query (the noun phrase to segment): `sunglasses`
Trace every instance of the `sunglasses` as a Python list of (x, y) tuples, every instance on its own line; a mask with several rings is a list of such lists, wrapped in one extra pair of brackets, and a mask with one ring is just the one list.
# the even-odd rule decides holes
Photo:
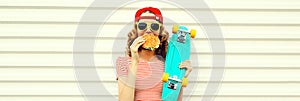
[(161, 24), (159, 23), (145, 22), (139, 22), (138, 21), (137, 26), (139, 30), (145, 30), (148, 26), (148, 29), (150, 25), (150, 29), (153, 31), (158, 31), (160, 28)]

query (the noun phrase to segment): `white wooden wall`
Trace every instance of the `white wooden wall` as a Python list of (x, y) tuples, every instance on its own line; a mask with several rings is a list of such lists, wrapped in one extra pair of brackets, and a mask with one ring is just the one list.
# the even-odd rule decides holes
[[(226, 64), (223, 82), (215, 101), (299, 101), (300, 99), (300, 35), (300, 0), (206, 0), (207, 4), (212, 8), (224, 35), (226, 48)], [(94, 1), (92, 0), (0, 0), (0, 101), (84, 101), (76, 81), (73, 65), (73, 39), (75, 35), (77, 24), (88, 6)], [(113, 95), (117, 96), (117, 88), (114, 70), (112, 67), (112, 46), (114, 42), (114, 38), (129, 20), (132, 22), (136, 8), (145, 6), (145, 4), (132, 4), (118, 11), (110, 18), (98, 37), (95, 49), (95, 58), (97, 67), (101, 77), (107, 87)], [(212, 63), (210, 45), (205, 34), (201, 33), (202, 29), (198, 26), (195, 26), (195, 21), (188, 16), (181, 16), (177, 17), (172, 15), (186, 13), (178, 9), (165, 9), (174, 7), (167, 4), (160, 4), (154, 6), (161, 8), (163, 15), (181, 23), (189, 23), (189, 26), (197, 29), (199, 33), (193, 43), (200, 43), (192, 48), (198, 51), (192, 52), (199, 57), (198, 65), (193, 65), (200, 73), (197, 86), (190, 100), (195, 101), (208, 96), (203, 96), (205, 88), (209, 79)], [(104, 8), (100, 7), (94, 10), (106, 10), (112, 8)], [(88, 83), (99, 83), (96, 81), (89, 81)], [(117, 39), (126, 41), (124, 37)], [(148, 5), (154, 4), (148, 1)], [(191, 19), (189, 20), (178, 20), (180, 19)], [(170, 32), (172, 27), (168, 27)], [(108, 23), (117, 23), (112, 25)]]

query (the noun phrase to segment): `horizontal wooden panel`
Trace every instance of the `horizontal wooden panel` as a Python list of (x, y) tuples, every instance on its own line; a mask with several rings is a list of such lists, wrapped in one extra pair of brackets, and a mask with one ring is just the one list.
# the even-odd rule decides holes
[[(266, 97), (263, 96), (265, 95), (261, 95), (262, 97), (257, 96), (249, 97), (241, 97), (237, 96), (225, 97), (216, 96), (214, 99), (214, 101), (299, 101), (300, 99), (299, 97), (284, 97), (280, 96), (276, 97), (277, 96), (271, 97), (264, 96)], [(203, 99), (203, 97), (192, 97), (187, 99), (190, 99), (186, 101), (199, 101), (199, 99)]]
[[(102, 67), (96, 69), (90, 68), (85, 67), (85, 68), (76, 69), (71, 67), (69, 68), (45, 68), (42, 67), (38, 68), (0, 68), (0, 82), (73, 82), (77, 81), (76, 77), (77, 73), (87, 73), (85, 71), (95, 71), (100, 79), (96, 80), (88, 80), (90, 79), (81, 80), (79, 81), (88, 82), (116, 82), (116, 74), (115, 67), (104, 68)], [(264, 69), (224, 69), (223, 83), (250, 83), (248, 84), (257, 83), (288, 83), (299, 82), (300, 73), (299, 75), (300, 69), (284, 69), (286, 68), (278, 69), (270, 69), (266, 68)], [(197, 68), (195, 67), (189, 77), (189, 80), (194, 83), (205, 83), (210, 81), (211, 73), (213, 69), (209, 68), (210, 69), (203, 69), (200, 67)], [(88, 74), (79, 74), (82, 75), (90, 75)], [(79, 72), (73, 72), (77, 70)], [(219, 69), (218, 71), (223, 71)], [(211, 81), (216, 81), (215, 79)]]
[[(4, 33), (0, 35), (3, 38), (7, 37), (10, 38), (15, 38), (19, 39), (23, 38), (20, 36), (30, 37), (47, 37), (51, 38), (52, 37), (56, 38), (63, 37), (74, 37), (78, 26), (76, 25), (52, 25), (36, 24), (32, 25), (22, 24), (0, 24), (1, 28), (0, 33)], [(299, 27), (293, 26), (286, 27), (280, 26), (220, 26), (224, 38), (300, 38), (300, 34), (298, 32), (300, 31)], [(120, 25), (105, 25), (102, 29), (98, 34), (100, 34), (96, 37), (115, 37), (119, 34), (122, 35), (117, 37), (126, 36), (130, 29), (126, 29), (126, 25), (122, 24)], [(199, 38), (207, 38), (207, 36), (203, 30), (198, 26), (193, 25), (187, 27), (195, 28), (196, 29), (198, 33), (196, 37)], [(85, 36), (90, 37), (94, 37), (92, 31), (86, 30), (86, 32), (87, 32)], [(172, 26), (169, 25), (165, 27), (170, 33), (171, 35), (171, 30)], [(98, 25), (85, 25), (82, 27), (91, 27), (96, 26)], [(126, 33), (121, 33), (122, 31), (126, 31)], [(129, 24), (130, 28), (133, 28), (130, 26)], [(18, 30), (15, 29), (18, 28)]]
[[(79, 96), (64, 96), (66, 97), (58, 96), (45, 96), (40, 97), (40, 96), (33, 97), (29, 96), (31, 97), (24, 96), (26, 97), (19, 96), (21, 97), (13, 96), (15, 97), (0, 97), (0, 100), (7, 101), (86, 101), (83, 97)], [(224, 97), (216, 96), (214, 100), (215, 101), (264, 101), (268, 100), (269, 101), (299, 101), (300, 99), (299, 97), (260, 97), (256, 96), (252, 97), (238, 97), (240, 96)], [(204, 98), (205, 97), (199, 97), (191, 96), (189, 97), (184, 97), (184, 101), (185, 99), (188, 101), (198, 101)], [(89, 96), (89, 98), (104, 98), (107, 96)]]
[(273, 9), (271, 8), (278, 9), (289, 9), (293, 8), (294, 9), (298, 8), (299, 2), (300, 1), (292, 0), (289, 2), (283, 2), (279, 0), (275, 0), (261, 1), (256, 0), (246, 1), (243, 2), (238, 0), (231, 0), (227, 1), (219, 0), (205, 0), (205, 1), (210, 7), (227, 8), (237, 8), (235, 9), (241, 8), (260, 9), (258, 8), (267, 9)]
[[(74, 55), (72, 54), (0, 54), (0, 57), (6, 57), (4, 58), (0, 58), (1, 62), (2, 61), (0, 65), (3, 66), (47, 66), (73, 66), (73, 59)], [(112, 66), (114, 63), (115, 65), (113, 57), (114, 58), (116, 58), (120, 56), (125, 56), (122, 54), (114, 54), (116, 55), (108, 54), (97, 54), (99, 55), (94, 55), (95, 60), (94, 58), (95, 64), (97, 66)], [(211, 65), (211, 55), (198, 55), (198, 58), (202, 57), (203, 60), (199, 61), (199, 66), (206, 66)], [(193, 65), (197, 66), (197, 62), (194, 62)], [(81, 64), (84, 66), (86, 66), (86, 64)], [(82, 56), (86, 56), (84, 55), (79, 55)]]
[[(242, 23), (259, 24), (299, 24), (300, 22), (298, 19), (300, 16), (300, 12), (257, 12), (235, 11), (214, 11), (213, 13), (219, 24), (220, 23), (229, 23), (244, 24)], [(36, 21), (57, 22), (82, 22), (81, 19), (85, 12), (85, 10), (70, 10), (48, 9), (0, 9), (1, 15), (1, 21), (10, 21), (14, 22), (21, 21)], [(171, 23), (170, 19), (178, 23), (197, 23), (197, 21), (193, 19), (193, 16), (186, 12), (180, 9), (176, 10), (163, 10), (162, 13), (165, 19), (164, 23)], [(120, 22), (125, 23), (133, 21), (136, 10), (135, 9), (129, 10), (123, 9), (119, 9), (111, 15), (110, 14), (106, 22)], [(217, 23), (215, 22), (211, 22), (210, 18), (198, 16), (197, 18), (203, 19), (201, 23)], [(92, 10), (99, 16), (103, 12), (109, 12), (109, 10)], [(96, 16), (91, 16), (94, 18), (83, 22), (99, 22), (98, 19), (94, 20)], [(199, 13), (203, 14), (209, 11), (199, 11)], [(186, 15), (184, 16), (173, 16), (175, 15)], [(107, 14), (102, 16), (108, 16)]]
[[(77, 25), (36, 25), (18, 24), (0, 24), (0, 25), (3, 29), (0, 30), (1, 33), (4, 33), (0, 35), (3, 36), (56, 36), (60, 37), (67, 36), (75, 36), (76, 28), (77, 30)], [(18, 30), (15, 29), (18, 28)], [(86, 26), (88, 27), (87, 24)]]
[[(7, 95), (83, 95), (80, 91), (77, 83), (1, 83), (0, 93), (2, 96)], [(273, 96), (280, 95), (284, 95), (288, 96), (297, 95), (300, 93), (300, 89), (299, 84), (222, 84), (220, 87), (218, 95), (222, 96), (223, 95), (239, 95), (243, 96), (248, 95), (264, 95), (268, 96), (273, 95)], [(204, 95), (205, 89), (207, 84), (198, 84), (194, 86), (187, 86), (191, 88), (185, 88), (185, 92), (184, 95)], [(106, 83), (108, 84), (104, 84), (109, 93), (104, 94), (100, 94), (102, 95), (117, 95), (117, 89), (118, 91), (117, 84), (115, 83)], [(99, 95), (99, 94), (93, 94), (95, 95)]]
[[(300, 57), (299, 55), (256, 55), (250, 54), (252, 55), (226, 55), (224, 62), (225, 61), (226, 62), (226, 66), (231, 67), (298, 67), (300, 63), (298, 61)], [(0, 58), (1, 63), (0, 65), (3, 66), (73, 66), (73, 54), (0, 54), (0, 57), (4, 57), (5, 58)], [(94, 56), (94, 61), (96, 66), (111, 66), (116, 63), (114, 63), (114, 58), (118, 57), (119, 56), (124, 56), (121, 54), (122, 55), (102, 54), (97, 54), (95, 55), (91, 55), (89, 56)], [(191, 57), (192, 65), (198, 67), (211, 67), (213, 62), (212, 59), (213, 55), (205, 55), (202, 54), (198, 55), (192, 55)], [(89, 59), (87, 55), (82, 54), (79, 56), (85, 56), (83, 57)], [(217, 56), (221, 56), (222, 58), (222, 55), (214, 55)], [(81, 64), (81, 65), (86, 66), (85, 64)]]
[[(205, 1), (209, 7), (214, 8), (226, 8), (243, 9), (241, 8), (248, 9), (288, 9), (290, 8), (299, 9), (299, 2), (296, 0), (289, 0), (289, 2), (285, 2), (281, 0), (270, 0), (266, 1), (256, 0), (247, 1), (231, 0), (224, 1), (220, 0), (205, 0)], [(36, 0), (32, 0), (25, 2), (21, 0), (16, 0), (12, 1), (6, 0), (1, 0), (1, 6), (53, 6), (74, 7), (87, 7), (94, 1), (92, 0), (80, 0), (75, 1), (69, 0), (54, 0), (46, 2), (44, 2)], [(129, 5), (129, 7), (143, 7), (147, 5), (149, 5), (161, 7), (171, 7), (166, 4), (162, 3), (151, 2), (147, 1), (147, 3), (143, 2), (137, 3), (133, 5)], [(192, 0), (191, 3), (186, 4), (193, 5), (192, 7), (196, 6), (193, 2)], [(102, 5), (105, 7), (112, 7), (112, 5)], [(106, 1), (104, 2), (108, 2), (112, 3), (117, 1)], [(196, 7), (199, 8), (201, 7)]]
[(85, 101), (84, 97), (73, 97), (75, 96), (69, 97), (37, 97), (39, 96), (33, 97), (26, 97), (16, 96), (14, 97), (0, 97), (0, 100), (5, 101)]
[[(71, 39), (0, 39), (0, 48), (1, 46), (0, 52), (9, 53), (13, 53), (15, 52), (19, 54), (23, 52), (26, 53), (31, 52), (32, 54), (41, 52), (44, 54), (54, 54), (62, 52), (69, 52), (70, 55), (73, 50), (74, 44), (74, 40), (70, 38)], [(262, 53), (268, 54), (273, 53), (278, 55), (286, 53), (299, 53), (300, 49), (300, 41), (289, 41), (288, 39), (285, 41), (279, 41), (273, 40), (275, 41), (253, 40), (245, 40), (247, 41), (239, 40), (226, 40), (224, 41), (226, 53), (235, 53), (256, 54), (265, 55)], [(127, 41), (125, 37), (121, 39), (107, 38), (100, 38), (95, 41), (95, 50), (88, 50), (84, 49), (78, 52), (105, 52), (112, 53), (110, 52), (124, 53)], [(213, 42), (215, 46), (223, 46), (215, 43), (223, 42), (215, 40), (210, 41), (206, 39), (198, 39), (194, 40), (193, 39), (192, 46), (192, 53), (212, 53), (211, 47)], [(82, 39), (75, 42), (84, 43), (93, 39)], [(98, 54), (100, 53), (95, 53)]]
[[(213, 19), (210, 17), (203, 16), (198, 16), (190, 15), (186, 12), (181, 10), (175, 11), (171, 11), (165, 10), (167, 11), (162, 11), (162, 13), (165, 19), (164, 22), (166, 23), (170, 23), (174, 22), (179, 23), (197, 23), (197, 20), (193, 19), (193, 17), (195, 17), (201, 19), (200, 24), (203, 23), (232, 23), (243, 24), (243, 23), (258, 24), (299, 24), (300, 22), (297, 18), (299, 18), (300, 13), (286, 12), (254, 12), (234, 11), (235, 12), (229, 11), (215, 11), (213, 12), (215, 19), (219, 22), (213, 22), (209, 19)], [(129, 19), (133, 19), (133, 15), (135, 14), (135, 10), (129, 11), (119, 10), (113, 13), (107, 21), (108, 22), (125, 22), (132, 21)], [(199, 13), (203, 14), (207, 13), (207, 11), (199, 11)], [(185, 15), (183, 16), (174, 16), (176, 15)], [(124, 14), (128, 14), (125, 17)]]

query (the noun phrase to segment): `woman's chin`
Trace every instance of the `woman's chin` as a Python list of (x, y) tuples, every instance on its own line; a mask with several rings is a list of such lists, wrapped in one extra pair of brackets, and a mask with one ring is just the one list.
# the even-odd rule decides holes
[(157, 49), (155, 48), (144, 48), (144, 47), (141, 49), (151, 51), (155, 51)]

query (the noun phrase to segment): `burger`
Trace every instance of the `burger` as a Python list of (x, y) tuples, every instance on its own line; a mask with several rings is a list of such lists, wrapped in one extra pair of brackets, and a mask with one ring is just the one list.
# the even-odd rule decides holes
[(158, 48), (160, 43), (160, 41), (158, 37), (159, 36), (156, 36), (152, 34), (144, 34), (142, 37), (144, 38), (145, 42), (142, 46), (145, 50), (146, 49), (153, 51), (153, 50)]

